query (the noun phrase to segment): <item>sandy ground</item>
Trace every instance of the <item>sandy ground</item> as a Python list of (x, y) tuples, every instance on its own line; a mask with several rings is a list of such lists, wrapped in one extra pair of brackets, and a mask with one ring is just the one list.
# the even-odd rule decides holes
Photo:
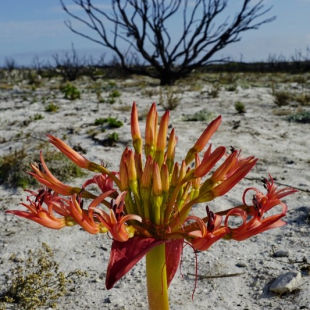
[[(216, 243), (206, 252), (197, 253), (199, 277), (193, 301), (192, 296), (195, 285), (195, 255), (189, 246), (184, 249), (181, 271), (177, 273), (170, 287), (170, 309), (241, 309), (281, 309), (285, 310), (310, 309), (310, 279), (309, 275), (310, 253), (310, 129), (309, 124), (290, 123), (280, 110), (297, 110), (294, 104), (281, 108), (276, 107), (270, 87), (239, 87), (234, 91), (229, 91), (222, 87), (218, 98), (212, 98), (208, 93), (212, 86), (206, 82), (198, 92), (184, 89), (179, 95), (180, 103), (171, 113), (170, 125), (176, 129), (178, 138), (177, 159), (181, 159), (207, 125), (207, 121), (185, 122), (183, 118), (205, 109), (215, 116), (222, 115), (223, 121), (219, 129), (212, 138), (212, 145), (241, 148), (245, 156), (254, 155), (260, 159), (252, 171), (228, 194), (210, 203), (211, 209), (218, 211), (240, 204), (243, 190), (251, 185), (262, 189), (261, 177), (271, 174), (277, 182), (298, 188), (299, 192), (284, 199), (289, 207), (285, 227), (269, 231), (240, 243), (223, 241)], [(0, 157), (25, 147), (29, 152), (38, 152), (39, 144), (46, 140), (45, 134), (49, 133), (61, 138), (66, 137), (66, 142), (73, 147), (78, 145), (87, 150), (86, 157), (99, 163), (103, 160), (108, 169), (117, 169), (122, 151), (126, 145), (130, 145), (130, 112), (123, 108), (136, 101), (140, 114), (144, 114), (153, 101), (159, 102), (159, 88), (155, 86), (135, 86), (135, 79), (115, 83), (122, 96), (113, 104), (99, 103), (95, 93), (90, 91), (89, 82), (81, 80), (78, 85), (83, 90), (82, 99), (72, 101), (65, 99), (55, 86), (58, 81), (49, 81), (34, 91), (26, 90), (22, 83), (10, 89), (0, 91), (0, 136), (1, 140)], [(8, 209), (23, 209), (18, 203), (26, 197), (22, 190), (0, 186), (1, 200), (0, 224), (1, 282), (5, 281), (2, 275), (13, 266), (7, 259), (14, 253), (23, 258), (29, 249), (38, 249), (43, 241), (53, 249), (62, 269), (66, 271), (77, 269), (86, 270), (90, 276), (81, 280), (75, 292), (59, 300), (58, 309), (147, 309), (144, 260), (140, 262), (108, 292), (104, 284), (111, 240), (105, 235), (90, 235), (76, 227), (55, 231), (49, 230), (36, 224), (4, 213)], [(113, 130), (119, 134), (120, 140), (114, 147), (104, 146), (89, 137), (89, 129), (99, 129), (92, 124), (97, 117), (117, 117), (125, 126), (98, 134), (95, 138), (103, 140)], [(274, 279), (290, 271), (300, 271), (302, 275), (293, 292), (281, 295), (270, 292), (269, 288)], [(245, 104), (246, 114), (237, 114), (234, 105), (237, 100)], [(45, 107), (52, 102), (60, 106), (57, 113), (45, 113)], [(25, 124), (25, 120), (39, 112), (45, 118)], [(199, 215), (205, 212), (204, 206), (196, 206), (193, 211)], [(83, 179), (75, 179), (70, 183), (82, 185)], [(103, 98), (108, 96), (109, 91), (103, 89), (101, 94)], [(165, 113), (163, 107), (158, 106), (159, 115)], [(285, 87), (290, 90), (294, 85), (287, 83)], [(232, 277), (222, 277), (229, 274), (240, 274)], [(140, 124), (144, 129), (144, 120)], [(202, 276), (219, 276), (208, 278)]]

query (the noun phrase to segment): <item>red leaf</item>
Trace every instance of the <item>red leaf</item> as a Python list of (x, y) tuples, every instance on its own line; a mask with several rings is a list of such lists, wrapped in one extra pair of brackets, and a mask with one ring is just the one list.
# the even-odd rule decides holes
[(167, 279), (168, 286), (168, 288), (179, 266), (180, 262), (180, 260), (183, 248), (184, 239), (179, 239), (175, 240), (171, 240), (165, 244), (166, 258)]
[[(121, 278), (140, 260), (154, 247), (161, 244), (166, 241), (153, 238), (148, 238), (136, 236), (129, 239), (125, 242), (113, 241), (111, 249), (109, 264), (108, 266), (106, 280), (106, 288), (111, 289), (117, 281)], [(175, 271), (171, 270), (174, 276)]]

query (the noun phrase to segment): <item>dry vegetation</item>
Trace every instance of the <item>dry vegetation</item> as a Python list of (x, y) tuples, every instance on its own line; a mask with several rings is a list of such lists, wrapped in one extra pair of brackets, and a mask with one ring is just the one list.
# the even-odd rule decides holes
[(29, 250), (28, 255), (25, 259), (18, 258), (16, 254), (12, 254), (10, 260), (13, 268), (5, 275), (5, 283), (0, 293), (0, 309), (5, 310), (7, 305), (11, 304), (15, 305), (15, 309), (34, 310), (43, 307), (48, 307), (57, 308), (57, 301), (62, 297), (68, 294), (69, 291), (73, 292), (79, 280), (83, 277), (87, 276), (86, 272), (79, 270), (75, 270), (68, 273), (59, 270), (59, 263), (54, 258), (54, 254), (50, 247), (43, 243), (42, 248), (36, 251)]
[[(132, 107), (124, 94), (129, 94), (138, 100), (142, 97), (158, 103), (166, 110), (180, 109), (185, 101), (184, 91), (190, 95), (191, 101), (198, 106), (203, 100), (204, 104), (199, 111), (186, 115), (182, 115), (181, 122), (202, 122), (207, 123), (216, 116), (208, 110), (207, 103), (212, 100), (220, 105), (221, 95), (236, 94), (242, 89), (248, 89), (256, 87), (267, 89), (274, 99), (273, 113), (275, 117), (283, 118), (286, 122), (310, 123), (310, 73), (295, 74), (281, 73), (240, 73), (236, 72), (208, 73), (196, 72), (186, 79), (178, 81), (175, 86), (161, 87), (158, 80), (134, 76), (129, 76), (118, 79), (101, 70), (99, 78), (83, 76), (68, 84), (63, 84), (63, 76), (52, 73), (40, 75), (35, 70), (15, 69), (10, 71), (0, 69), (0, 111), (13, 110), (21, 110), (28, 107), (34, 108), (35, 112), (29, 116), (21, 114), (18, 118), (8, 120), (0, 117), (0, 142), (1, 146), (0, 163), (0, 184), (13, 189), (35, 187), (36, 183), (26, 172), (30, 170), (29, 163), (38, 161), (39, 150), (43, 149), (44, 157), (52, 172), (63, 181), (69, 178), (78, 178), (83, 176), (83, 172), (60, 154), (46, 147), (44, 127), (46, 123), (52, 124), (59, 113), (65, 113), (66, 117), (74, 117), (78, 123), (73, 127), (66, 123), (62, 132), (54, 128), (51, 132), (67, 142), (82, 132), (84, 138), (92, 139), (94, 146), (101, 145), (108, 151), (116, 145), (127, 146), (128, 142), (118, 131), (126, 119), (117, 117), (127, 115)], [(42, 305), (53, 307), (59, 298), (70, 289), (70, 281), (85, 275), (77, 271), (66, 275), (61, 272), (51, 250), (45, 245), (37, 252), (29, 252), (29, 257), (22, 262), (16, 262), (13, 255), (11, 272), (6, 274), (6, 281), (1, 292), (2, 309), (5, 309), (5, 303), (17, 304), (23, 309), (36, 309)], [(247, 100), (252, 98), (242, 98), (241, 102), (234, 100), (231, 104), (234, 117), (249, 113)], [(95, 115), (91, 122), (84, 122), (79, 113), (86, 101), (89, 114)], [(83, 154), (87, 152), (77, 143), (69, 143), (76, 150)], [(142, 108), (139, 112), (139, 118), (144, 120), (146, 113)], [(68, 104), (75, 106), (72, 110), (63, 112)], [(240, 121), (232, 123), (232, 129), (238, 128)], [(20, 130), (3, 133), (13, 127)], [(102, 108), (110, 113), (101, 114)], [(37, 132), (43, 128), (39, 136)]]
[[(34, 185), (33, 180), (24, 172), (29, 170), (29, 163), (39, 160), (34, 155), (39, 152), (33, 150), (42, 148), (42, 142), (35, 141), (31, 132), (24, 130), (33, 123), (39, 124), (48, 120), (50, 113), (59, 113), (62, 107), (59, 103), (62, 98), (73, 102), (82, 98), (97, 102), (98, 105), (115, 103), (118, 99), (118, 104), (110, 107), (111, 110), (127, 112), (131, 108), (129, 103), (124, 104), (120, 98), (125, 91), (136, 92), (138, 97), (147, 97), (161, 105), (166, 110), (175, 110), (182, 101), (182, 95), (184, 91), (191, 93), (198, 99), (202, 97), (217, 98), (221, 91), (236, 92), (241, 88), (262, 87), (270, 89), (270, 93), (274, 96), (274, 108), (273, 113), (277, 116), (285, 117), (291, 122), (309, 123), (310, 91), (310, 74), (264, 73), (248, 73), (228, 72), (210, 73), (196, 72), (184, 80), (179, 80), (175, 86), (161, 87), (155, 79), (133, 76), (121, 79), (110, 79), (89, 77), (85, 76), (77, 78), (74, 82), (63, 84), (62, 75), (46, 69), (39, 72), (32, 69), (16, 69), (6, 69), (0, 70), (1, 102), (11, 102), (12, 106), (0, 107), (0, 110), (18, 108), (19, 102), (26, 104), (42, 104), (43, 110), (23, 120), (11, 120), (11, 125), (20, 125), (20, 131), (11, 139), (21, 141), (21, 146), (17, 149), (2, 152), (0, 159), (0, 184), (12, 187), (19, 186), (23, 188)], [(88, 136), (98, 143), (108, 146), (115, 145), (122, 140), (117, 131), (110, 131), (121, 126), (122, 122), (112, 117), (96, 118), (88, 131)], [(58, 154), (46, 151), (46, 159), (54, 172), (64, 179), (72, 177), (80, 177), (83, 173), (71, 165)], [(192, 115), (185, 116), (183, 121), (209, 121), (213, 116), (205, 109)], [(246, 102), (233, 102), (236, 113), (246, 113)], [(66, 138), (75, 133), (77, 129), (70, 130), (61, 138)], [(7, 143), (6, 138), (0, 136), (0, 143)], [(112, 75), (101, 70), (99, 74), (108, 76)], [(32, 141), (32, 150), (29, 152), (29, 141)], [(106, 132), (105, 137), (99, 137), (102, 132)], [(143, 118), (143, 110), (139, 118)], [(78, 118), (78, 107), (76, 115)]]

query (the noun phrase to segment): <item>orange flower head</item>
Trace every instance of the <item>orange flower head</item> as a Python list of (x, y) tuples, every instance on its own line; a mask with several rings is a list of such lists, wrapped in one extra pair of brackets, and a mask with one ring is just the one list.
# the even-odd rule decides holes
[[(49, 228), (57, 229), (77, 224), (91, 234), (108, 233), (113, 239), (106, 284), (109, 289), (143, 257), (158, 246), (161, 250), (167, 275), (165, 284), (169, 285), (179, 265), (183, 244), (185, 240), (195, 249), (201, 251), (207, 250), (213, 243), (221, 239), (243, 240), (271, 228), (284, 226), (283, 218), (287, 211), (287, 207), (280, 199), (296, 191), (290, 188), (278, 189), (271, 178), (264, 181), (266, 195), (252, 187), (245, 190), (242, 205), (219, 212), (213, 212), (207, 207), (207, 215), (202, 218), (195, 215), (193, 206), (210, 201), (225, 194), (247, 175), (257, 162), (255, 156), (241, 157), (240, 152), (234, 149), (228, 155), (224, 146), (213, 147), (210, 143), (201, 158), (202, 152), (221, 123), (221, 115), (212, 121), (203, 132), (194, 145), (186, 154), (185, 158), (177, 161), (175, 157), (177, 140), (175, 130), (172, 129), (168, 138), (169, 112), (165, 112), (161, 118), (158, 127), (158, 113), (153, 102), (146, 119), (144, 148), (139, 126), (137, 106), (134, 102), (131, 113), (131, 132), (133, 149), (125, 148), (121, 156), (118, 172), (110, 171), (102, 165), (91, 162), (54, 136), (48, 135), (49, 141), (78, 166), (99, 173), (85, 181), (81, 187), (74, 187), (64, 184), (51, 173), (40, 153), (41, 165), (31, 164), (33, 170), (30, 174), (44, 186), (44, 190), (30, 193), (35, 199), (28, 198), (28, 202), (22, 204), (29, 211), (6, 211), (12, 214), (30, 219)], [(265, 212), (278, 205), (282, 207), (281, 213), (267, 217)], [(239, 227), (230, 227), (230, 217), (241, 217), (242, 223)], [(254, 192), (251, 202), (247, 205), (245, 196), (250, 191)], [(93, 186), (97, 186), (99, 190), (93, 191)]]

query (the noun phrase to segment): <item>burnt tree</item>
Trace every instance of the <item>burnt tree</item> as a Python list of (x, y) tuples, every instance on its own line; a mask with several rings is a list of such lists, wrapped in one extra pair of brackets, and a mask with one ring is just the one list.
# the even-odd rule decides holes
[[(114, 61), (120, 69), (130, 73), (144, 75), (160, 79), (161, 85), (171, 85), (177, 80), (189, 75), (194, 69), (212, 62), (221, 61), (225, 59), (210, 60), (213, 55), (229, 44), (240, 41), (240, 33), (253, 29), (257, 29), (263, 24), (273, 21), (275, 16), (261, 20), (261, 17), (270, 11), (271, 7), (265, 9), (262, 0), (251, 6), (251, 0), (242, 0), (238, 11), (233, 18), (223, 16), (223, 12), (227, 9), (228, 0), (197, 0), (193, 1), (183, 0), (111, 0), (111, 7), (101, 8), (100, 4), (95, 4), (90, 0), (70, 0), (82, 9), (83, 14), (75, 13), (71, 6), (65, 4), (64, 0), (60, 0), (63, 8), (68, 15), (93, 30), (94, 37), (86, 31), (80, 31), (67, 20), (66, 24), (71, 31), (103, 46), (114, 52)], [(178, 31), (172, 31), (173, 27), (179, 27)]]

